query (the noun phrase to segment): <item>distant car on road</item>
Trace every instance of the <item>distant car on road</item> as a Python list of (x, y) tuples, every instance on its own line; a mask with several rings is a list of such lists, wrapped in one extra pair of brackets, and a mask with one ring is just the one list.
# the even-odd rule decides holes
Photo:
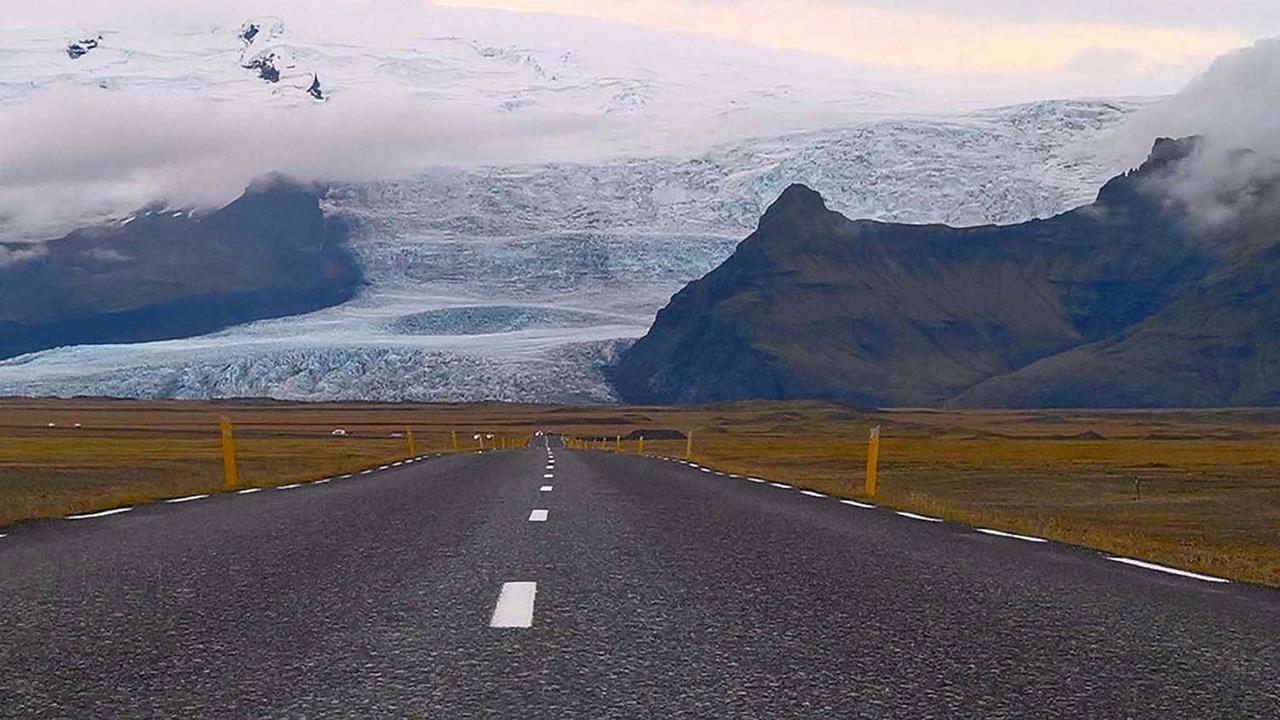
[(336, 428), (331, 431), (332, 436), (344, 437), (348, 435), (348, 433), (345, 429), (341, 428)]

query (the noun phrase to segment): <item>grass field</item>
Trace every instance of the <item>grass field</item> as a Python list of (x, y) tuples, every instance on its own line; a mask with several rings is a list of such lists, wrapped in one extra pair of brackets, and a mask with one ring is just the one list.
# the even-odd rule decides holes
[[(407, 455), (406, 440), (390, 436), (411, 427), (420, 452), (452, 449), (450, 431), (458, 431), (465, 449), (474, 448), (476, 431), (514, 439), (538, 429), (577, 436), (624, 436), (636, 430), (693, 430), (695, 460), (727, 471), (762, 475), (839, 495), (861, 494), (868, 429), (882, 425), (879, 503), (973, 524), (1046, 537), (1236, 579), (1280, 586), (1280, 410), (977, 412), (916, 411), (868, 412), (814, 403), (752, 403), (710, 408), (560, 407), (498, 405), (293, 405), (278, 403), (236, 403), (0, 400), (0, 524), (221, 489), (222, 483), (217, 423), (221, 415), (235, 421), (241, 478), (245, 485), (283, 484), (355, 470)], [(684, 441), (648, 441), (646, 452), (682, 456)], [(329, 435), (336, 426), (348, 430), (347, 438)]]

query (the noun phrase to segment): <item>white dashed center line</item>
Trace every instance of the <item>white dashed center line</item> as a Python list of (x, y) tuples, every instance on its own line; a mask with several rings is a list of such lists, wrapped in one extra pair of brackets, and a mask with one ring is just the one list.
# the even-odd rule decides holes
[(801, 494), (811, 497), (822, 498), (827, 498), (828, 496), (822, 493), (817, 492), (808, 490), (802, 490)]
[(544, 479), (551, 479), (554, 477), (553, 473), (545, 473), (543, 476)]
[(529, 522), (547, 522), (549, 511), (546, 509), (534, 509), (529, 516)]
[(873, 509), (877, 506), (871, 504), (859, 502), (853, 500), (843, 499), (839, 501), (842, 502), (841, 503), (855, 507), (866, 509)]
[(540, 492), (550, 492), (554, 489), (552, 485), (544, 485), (539, 488)]
[(125, 507), (99, 512), (65, 516), (69, 520), (78, 520), (104, 517), (127, 512), (133, 509), (132, 507)]
[(762, 484), (766, 482), (766, 481), (760, 478), (752, 477), (748, 477), (747, 479), (752, 482), (756, 483), (760, 483)]
[(194, 495), (183, 497), (168, 499), (164, 501), (167, 504), (171, 504), (182, 503), (202, 499), (209, 497), (208, 493), (207, 494)]
[(897, 515), (916, 520), (937, 523), (943, 522), (943, 519), (925, 516), (903, 511), (895, 511)]
[(314, 484), (325, 484), (331, 482), (333, 478), (326, 478), (320, 480), (314, 481), (313, 485)]
[(255, 493), (260, 492), (263, 488), (249, 488), (243, 490), (237, 491), (237, 494), (241, 495)]
[(1230, 583), (1228, 579), (1209, 576), (1160, 565), (1153, 563), (1122, 557), (1117, 557), (1107, 556), (1108, 560), (1133, 566), (1199, 580), (1215, 583)]
[(499, 628), (528, 628), (532, 625), (537, 586), (537, 582), (508, 582), (503, 584), (490, 622), (490, 627)]
[(1040, 543), (1048, 543), (1046, 539), (1030, 536), (1020, 535), (987, 528), (975, 528), (976, 532), (994, 536), (1016, 539), (1029, 542)]
[(771, 482), (770, 485), (774, 487), (785, 489), (793, 489), (793, 486), (783, 483), (775, 482)]
[(370, 474), (374, 471), (372, 469), (368, 469), (360, 472), (361, 475), (365, 475)]
[(302, 486), (299, 482), (294, 484), (291, 484), (277, 487), (276, 490), (288, 490), (297, 488)]

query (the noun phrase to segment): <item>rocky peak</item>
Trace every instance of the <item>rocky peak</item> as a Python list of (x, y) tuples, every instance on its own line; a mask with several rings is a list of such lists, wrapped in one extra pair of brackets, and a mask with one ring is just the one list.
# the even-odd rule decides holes
[(777, 200), (771, 204), (762, 217), (760, 223), (762, 227), (780, 216), (804, 216), (826, 212), (827, 208), (824, 200), (819, 193), (802, 184), (797, 183), (791, 185), (784, 190)]
[(1182, 138), (1157, 138), (1147, 158), (1140, 166), (1108, 181), (1099, 192), (1097, 200), (1099, 205), (1112, 206), (1138, 204), (1149, 204), (1158, 197), (1149, 188), (1153, 182), (1170, 177), (1182, 163), (1202, 152), (1206, 140), (1199, 135)]

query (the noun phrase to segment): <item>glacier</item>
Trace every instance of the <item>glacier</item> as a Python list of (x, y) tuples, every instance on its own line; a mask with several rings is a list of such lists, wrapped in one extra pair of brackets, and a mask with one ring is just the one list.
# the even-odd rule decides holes
[(369, 284), (358, 298), (344, 305), (307, 315), (257, 322), (199, 338), (128, 345), (59, 348), (0, 362), (0, 394), (161, 398), (266, 397), (299, 400), (610, 402), (614, 397), (600, 370), (630, 341), (642, 335), (671, 294), (727, 257), (783, 186), (801, 181), (829, 197), (832, 208), (853, 216), (905, 222), (1006, 223), (1050, 215), (1088, 201), (1104, 181), (1126, 167), (1126, 159), (1096, 152), (1101, 137), (1142, 105), (1141, 101), (1058, 101), (1016, 106), (946, 117), (879, 120), (830, 129), (731, 143), (685, 157), (628, 158), (606, 162), (434, 169), (407, 180), (332, 185), (324, 209), (351, 220), (353, 248), (365, 269)]
[[(0, 238), (30, 235), (18, 213), (44, 202), (58, 211), (52, 222), (118, 221), (162, 194), (173, 208), (191, 206), (182, 190), (231, 167), (228, 187), (240, 188), (255, 173), (292, 170), (329, 184), (324, 211), (347, 219), (368, 284), (354, 301), (307, 315), (254, 322), (202, 337), (149, 343), (56, 348), (0, 362), (0, 395), (190, 398), (261, 397), (298, 400), (613, 402), (602, 368), (645, 330), (670, 295), (726, 258), (784, 187), (800, 181), (823, 194), (832, 208), (853, 217), (958, 225), (1016, 222), (1051, 215), (1090, 201), (1103, 182), (1136, 163), (1108, 139), (1124, 121), (1154, 102), (1143, 98), (1060, 100), (983, 106), (979, 93), (963, 99), (932, 97), (817, 58), (550, 18), (409, 5), (404, 12), (427, 13), (419, 23), (310, 22), (309, 14), (339, 11), (309, 4), (300, 15), (185, 19), (178, 28), (131, 27), (124, 18), (93, 25), (0, 29), (0, 109), (29, 109), (61, 90), (75, 90), (72, 129), (91, 116), (100, 96), (160, 114), (176, 137), (161, 173), (137, 167), (118, 181), (93, 168), (35, 187), (9, 182), (0, 156)], [(504, 143), (405, 133), (375, 152), (341, 135), (306, 133), (309, 123), (368, 104), (376, 114), (408, 99), (456, 125), (509, 117)], [(198, 148), (194, 160), (180, 155), (184, 114), (166, 114), (163, 104), (185, 99), (211, 112), (241, 107), (249, 124), (229, 129), (230, 147)], [(98, 46), (77, 58), (68, 57), (67, 42), (101, 36)], [(267, 83), (253, 62), (270, 57), (281, 78)], [(315, 77), (323, 84), (323, 102), (306, 92)], [(413, 156), (410, 172), (396, 155)]]

